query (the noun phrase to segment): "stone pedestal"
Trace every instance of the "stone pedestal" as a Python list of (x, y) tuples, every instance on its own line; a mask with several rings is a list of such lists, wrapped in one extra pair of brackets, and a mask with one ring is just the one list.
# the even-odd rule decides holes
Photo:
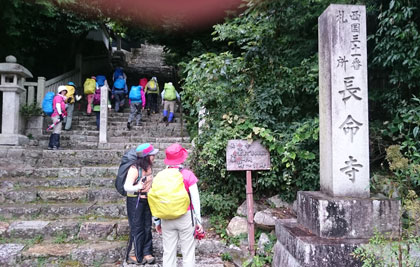
[(44, 126), (44, 120), (43, 116), (33, 116), (29, 118), (28, 117), (26, 124), (26, 135), (32, 134), (30, 135), (37, 136), (42, 135), (42, 133)]
[(399, 200), (383, 199), (347, 198), (331, 197), (320, 192), (298, 192), (298, 203), (297, 220), (276, 220), (276, 234), (277, 240), (274, 250), (273, 266), (290, 267), (296, 267), (311, 266), (315, 267), (362, 266), (351, 254), (358, 246), (369, 242), (375, 231), (391, 235), (397, 235), (400, 230), (400, 204)]

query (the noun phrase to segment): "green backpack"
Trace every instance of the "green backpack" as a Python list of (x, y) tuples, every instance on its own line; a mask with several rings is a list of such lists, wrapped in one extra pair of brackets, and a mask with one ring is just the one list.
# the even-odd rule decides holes
[(166, 100), (171, 101), (176, 99), (176, 92), (175, 87), (171, 84), (173, 83), (165, 83), (164, 90), (165, 90), (163, 99)]

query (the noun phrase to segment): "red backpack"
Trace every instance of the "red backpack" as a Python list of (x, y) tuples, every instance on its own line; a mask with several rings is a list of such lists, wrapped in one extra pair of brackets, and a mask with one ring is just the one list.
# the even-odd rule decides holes
[(93, 101), (93, 105), (100, 105), (101, 99), (101, 89), (99, 88), (100, 89), (96, 89), (94, 94)]

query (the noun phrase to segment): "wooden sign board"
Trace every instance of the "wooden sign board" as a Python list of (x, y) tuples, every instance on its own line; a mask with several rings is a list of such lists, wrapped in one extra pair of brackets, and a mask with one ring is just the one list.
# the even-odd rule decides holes
[(250, 144), (245, 140), (229, 140), (228, 143), (226, 153), (226, 159), (227, 171), (237, 171), (268, 170), (271, 168), (270, 159), (270, 155), (267, 149), (261, 145), (260, 141), (255, 141)]

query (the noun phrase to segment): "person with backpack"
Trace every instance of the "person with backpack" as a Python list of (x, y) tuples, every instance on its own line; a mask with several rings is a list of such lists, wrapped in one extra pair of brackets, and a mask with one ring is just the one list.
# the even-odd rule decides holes
[(136, 126), (142, 125), (140, 119), (141, 121), (141, 111), (144, 110), (146, 102), (144, 91), (142, 86), (138, 85), (139, 86), (132, 86), (129, 94), (130, 104), (130, 114), (128, 119), (127, 126), (128, 130), (132, 129), (131, 128), (131, 123), (136, 117)]
[[(96, 90), (95, 91), (93, 99), (93, 110), (95, 114), (96, 118), (96, 124), (98, 132), (100, 129), (100, 118), (101, 92), (102, 88), (104, 88), (109, 91), (110, 90), (106, 79), (104, 75), (103, 77), (105, 78), (103, 81), (101, 77), (100, 79), (101, 76), (98, 76), (97, 77), (97, 82), (98, 86)], [(111, 104), (108, 98), (108, 102), (107, 104), (109, 109), (111, 108)]]
[(84, 83), (84, 94), (86, 95), (87, 103), (87, 115), (91, 115), (92, 109), (92, 104), (95, 91), (97, 87), (96, 78), (95, 76), (91, 76), (91, 78), (87, 78)]
[(122, 68), (121, 67), (117, 67), (114, 72), (113, 75), (113, 82), (114, 82), (119, 78), (121, 78), (125, 80), (126, 82), (127, 77), (125, 73), (124, 73)]
[(67, 116), (65, 119), (65, 125), (64, 130), (67, 131), (71, 131), (73, 113), (74, 109), (75, 101), (75, 91), (76, 93), (75, 84), (72, 82), (68, 82), (67, 86), (66, 84), (67, 90), (67, 95), (66, 93), (67, 101), (67, 106), (66, 108)]
[(53, 99), (53, 112), (51, 116), (54, 124), (53, 131), (50, 137), (49, 142), (48, 149), (51, 150), (51, 149), (56, 150), (60, 148), (60, 136), (62, 128), (62, 123), (64, 119), (67, 115), (66, 108), (66, 104), (67, 96), (66, 98), (67, 90), (67, 86), (62, 85), (57, 88), (57, 95)]
[(152, 78), (147, 84), (145, 90), (146, 97), (146, 101), (147, 105), (146, 106), (147, 110), (147, 114), (150, 115), (151, 111), (153, 114), (158, 113), (158, 104), (159, 86), (156, 77), (152, 77)]
[[(198, 180), (194, 173), (188, 169), (184, 168), (183, 164), (188, 156), (187, 150), (180, 145), (175, 143), (169, 146), (165, 151), (166, 156), (164, 162), (167, 166), (168, 169), (175, 169), (182, 174), (184, 189), (189, 193), (191, 203), (185, 211), (184, 214), (177, 218), (173, 219), (163, 219), (162, 217), (159, 224), (159, 220), (155, 220), (157, 233), (162, 234), (163, 246), (163, 267), (171, 267), (176, 266), (176, 257), (177, 243), (180, 242), (183, 260), (183, 267), (195, 266), (195, 246), (196, 244), (194, 236), (195, 233), (204, 233), (203, 227), (201, 224), (200, 201), (198, 188), (197, 184)], [(153, 182), (149, 198), (155, 188), (155, 182)], [(151, 205), (152, 213), (154, 212), (154, 206)], [(157, 174), (156, 179), (158, 179), (159, 174)]]
[(123, 79), (120, 75), (120, 78), (117, 78), (114, 82), (112, 90), (112, 98), (115, 98), (115, 110), (116, 112), (123, 111), (123, 107), (125, 103), (125, 97), (127, 96), (128, 90), (128, 88), (125, 79)]
[[(152, 171), (153, 164), (155, 157), (159, 150), (154, 148), (150, 143), (138, 145), (136, 149), (137, 160), (132, 163), (129, 168), (127, 174), (124, 184), (124, 189), (127, 195), (126, 202), (127, 212), (130, 229), (130, 237), (126, 253), (126, 262), (129, 264), (150, 264), (154, 263), (155, 259), (153, 255), (152, 234), (151, 231), (152, 221), (152, 217), (147, 198), (147, 194), (151, 187), (153, 178)], [(134, 257), (128, 255), (134, 242)]]
[[(180, 101), (180, 96), (171, 82), (165, 83), (164, 88), (164, 89), (161, 94), (162, 100), (162, 105), (164, 106), (163, 111), (163, 117), (162, 121), (168, 123), (172, 122), (174, 115), (175, 108), (175, 104), (176, 100)], [(169, 111), (169, 116), (168, 113), (168, 109)]]

